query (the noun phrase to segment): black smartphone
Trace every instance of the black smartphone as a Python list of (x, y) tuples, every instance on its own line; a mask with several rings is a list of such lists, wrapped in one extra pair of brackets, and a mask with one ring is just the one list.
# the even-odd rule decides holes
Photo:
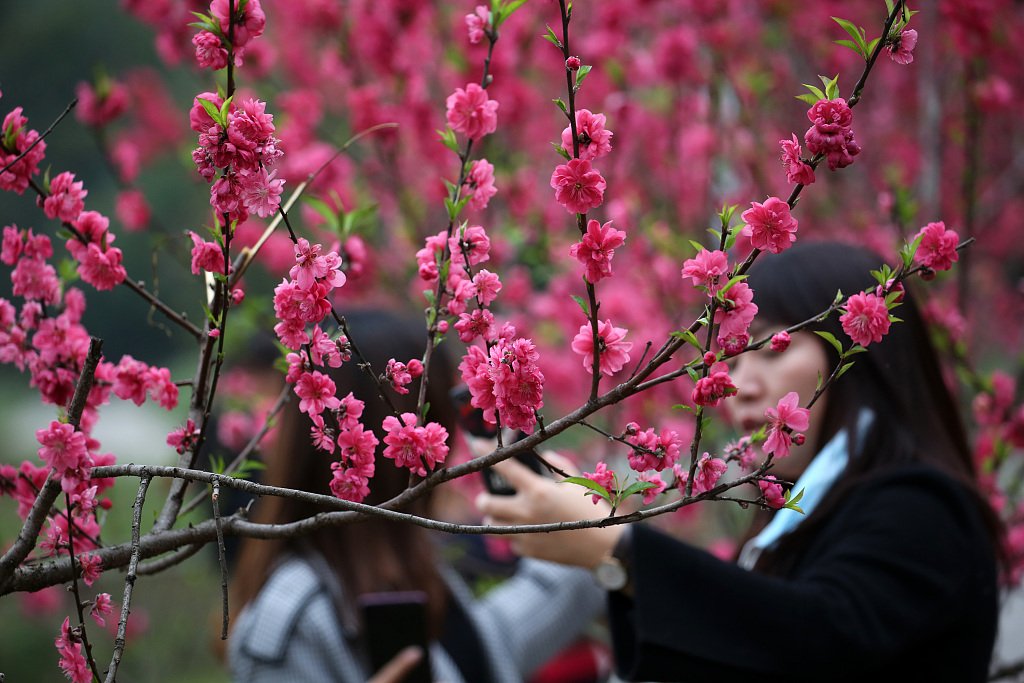
[(423, 656), (414, 669), (403, 679), (403, 683), (433, 683), (429, 658), (426, 607), (426, 594), (418, 591), (373, 593), (365, 594), (359, 597), (358, 602), (362, 617), (364, 639), (372, 672), (375, 673), (388, 663), (403, 649), (412, 645), (419, 646), (423, 652)]
[[(457, 420), (461, 429), (474, 436), (493, 439), (497, 437), (497, 428), (485, 420), (481, 409), (473, 407), (471, 403), (471, 393), (466, 385), (459, 385), (451, 390), (450, 397), (456, 409)], [(485, 488), (493, 495), (515, 495), (515, 489), (500, 474), (490, 467), (486, 467), (481, 472), (484, 479)], [(546, 469), (533, 449), (515, 455), (514, 458), (538, 474), (544, 475)], [(520, 430), (511, 441), (519, 441), (527, 435)]]

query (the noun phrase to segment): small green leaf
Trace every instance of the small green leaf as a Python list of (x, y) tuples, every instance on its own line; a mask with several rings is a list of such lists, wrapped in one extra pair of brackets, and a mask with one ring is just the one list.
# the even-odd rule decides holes
[(572, 295), (572, 299), (578, 304), (585, 316), (589, 319), (590, 315), (588, 303), (581, 297), (577, 295)]
[(795, 98), (804, 102), (812, 106), (818, 102), (820, 98), (816, 97), (811, 94), (805, 94), (801, 95), (795, 96)]
[(872, 40), (867, 44), (867, 51), (869, 55), (873, 53), (875, 49), (881, 38), (880, 37)]
[(574, 476), (563, 479), (560, 483), (570, 483), (582, 486), (590, 491), (586, 494), (594, 493), (611, 504), (613, 502), (609, 492), (603, 485), (584, 477), (578, 477)]
[(200, 104), (213, 121), (222, 127), (226, 127), (225, 120), (221, 115), (221, 110), (212, 102), (204, 98), (199, 98), (198, 100)]
[(826, 331), (818, 330), (813, 331), (835, 348), (837, 352), (841, 355), (843, 354), (843, 349), (842, 344), (838, 341), (834, 335)]
[(552, 100), (558, 107), (567, 118), (569, 118), (569, 114), (567, 106), (563, 100), (559, 98), (555, 98), (557, 99)]
[(855, 26), (852, 22), (832, 16), (832, 19), (840, 25), (851, 37), (856, 45), (856, 49), (866, 60), (868, 56), (867, 46), (865, 42), (864, 29)]
[(579, 69), (576, 73), (575, 84), (575, 89), (578, 90), (587, 76), (593, 68), (591, 65), (581, 65)]
[(840, 378), (844, 374), (854, 365), (854, 362), (848, 362), (841, 366), (839, 370), (836, 375), (836, 379)]
[(635, 494), (640, 493), (656, 486), (653, 482), (638, 481), (635, 482), (619, 493), (618, 497), (620, 501), (625, 499)]
[(688, 343), (699, 351), (703, 353), (703, 348), (693, 332), (688, 329), (685, 329), (680, 331), (673, 331), (670, 336), (674, 338), (680, 339)]
[(544, 38), (560, 49), (562, 49), (563, 45), (552, 28), (549, 25), (545, 27), (547, 32), (544, 36)]
[(551, 142), (552, 146), (558, 154), (568, 161), (572, 159), (571, 154), (563, 147), (561, 143)]
[(445, 129), (436, 131), (438, 134), (443, 144), (449, 149), (457, 154), (460, 154), (459, 146), (454, 132), (450, 127)]
[(817, 87), (813, 85), (807, 84), (803, 84), (810, 92), (810, 93), (816, 97), (815, 102), (819, 100), (828, 99), (825, 94)]
[(696, 240), (690, 239), (689, 243), (694, 249), (698, 254), (705, 249), (704, 245)]
[(723, 295), (729, 291), (734, 285), (748, 278), (749, 276), (745, 274), (739, 275), (733, 277), (720, 289), (718, 293)]
[(700, 378), (698, 374), (694, 369), (690, 367), (686, 367), (686, 371), (688, 375), (695, 383), (698, 382)]

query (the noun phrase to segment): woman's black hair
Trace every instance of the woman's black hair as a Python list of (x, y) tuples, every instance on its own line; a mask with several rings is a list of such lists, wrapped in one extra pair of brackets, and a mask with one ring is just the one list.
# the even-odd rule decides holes
[[(947, 384), (923, 318), (908, 287), (901, 305), (892, 312), (903, 322), (894, 322), (881, 342), (871, 344), (866, 352), (851, 357), (855, 364), (827, 389), (823, 422), (818, 443), (812, 445), (818, 450), (842, 428), (849, 434), (850, 462), (825, 501), (793, 532), (784, 537), (773, 553), (765, 553), (757, 568), (768, 571), (784, 557), (796, 561), (787, 548), (799, 547), (803, 538), (814, 532), (837, 505), (854, 487), (887, 468), (910, 462), (924, 462), (936, 467), (972, 491), (997, 547), (1001, 528), (998, 519), (979, 491), (966, 433), (955, 398)], [(759, 320), (784, 328), (812, 318), (826, 310), (840, 291), (845, 296), (875, 289), (878, 283), (870, 273), (884, 264), (884, 259), (865, 248), (834, 242), (803, 242), (778, 255), (765, 255), (752, 266), (747, 282), (753, 290)], [(848, 347), (852, 342), (843, 331), (837, 312), (810, 328), (830, 333)], [(840, 358), (834, 348), (822, 338), (829, 360), (829, 371), (834, 370)], [(872, 413), (868, 428), (858, 428), (859, 417), (865, 409)]]

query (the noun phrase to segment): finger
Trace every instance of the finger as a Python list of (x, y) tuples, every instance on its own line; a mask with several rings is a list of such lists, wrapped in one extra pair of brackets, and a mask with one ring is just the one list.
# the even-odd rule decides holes
[(474, 436), (466, 434), (465, 438), (471, 453), (474, 458), (478, 458), (486, 455), (494, 451), (497, 446), (497, 440), (492, 438), (487, 438)]
[(518, 495), (506, 496), (499, 496), (486, 493), (480, 493), (475, 500), (476, 508), (486, 517), (493, 521), (484, 523), (508, 524), (519, 517), (519, 511), (522, 505)]
[(402, 650), (370, 679), (367, 683), (400, 683), (413, 669), (423, 657), (423, 650), (417, 646), (408, 646)]
[(563, 471), (569, 476), (580, 476), (580, 470), (573, 461), (557, 452), (552, 450), (545, 450), (540, 454), (543, 459), (553, 466)]
[(539, 483), (544, 482), (544, 477), (537, 474), (525, 465), (513, 458), (510, 458), (493, 465), (494, 469), (505, 478), (512, 487), (518, 491), (527, 491), (533, 488)]

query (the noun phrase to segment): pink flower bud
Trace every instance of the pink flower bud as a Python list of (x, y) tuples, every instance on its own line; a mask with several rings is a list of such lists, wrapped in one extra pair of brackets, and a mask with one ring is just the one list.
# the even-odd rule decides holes
[(574, 71), (578, 71), (581, 66), (581, 59), (577, 56), (570, 56), (565, 62), (567, 70)]
[(703, 357), (703, 363), (709, 367), (715, 363), (717, 359), (717, 355), (713, 352), (708, 351)]
[(442, 334), (446, 334), (449, 328), (449, 324), (447, 320), (442, 320), (437, 323), (437, 329), (438, 333)]
[(793, 443), (798, 446), (800, 446), (804, 444), (806, 440), (806, 435), (802, 433), (798, 433), (793, 435)]
[(782, 331), (772, 336), (770, 346), (771, 350), (780, 353), (785, 351), (791, 343), (791, 338), (787, 331)]
[(245, 295), (244, 291), (239, 288), (234, 288), (231, 293), (232, 300), (234, 305), (238, 305), (242, 303), (244, 299)]
[(208, 336), (213, 339), (215, 339), (219, 338), (221, 333), (220, 329), (216, 328), (209, 330)]

